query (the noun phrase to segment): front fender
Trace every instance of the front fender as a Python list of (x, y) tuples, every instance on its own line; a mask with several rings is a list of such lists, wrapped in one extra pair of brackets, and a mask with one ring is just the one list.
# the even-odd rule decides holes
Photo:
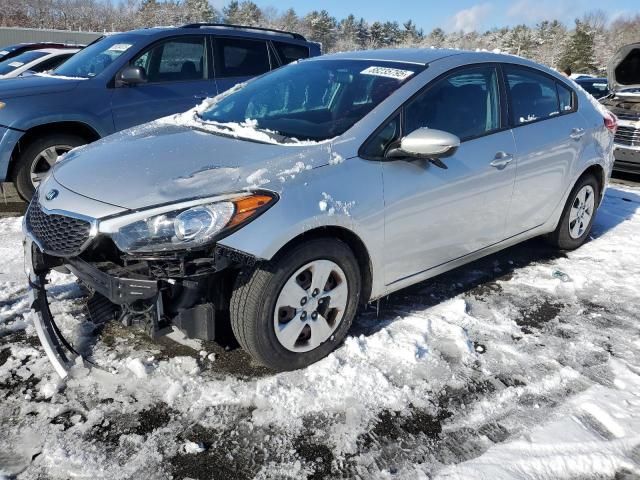
[(362, 240), (369, 254), (373, 280), (372, 298), (383, 289), (382, 258), (384, 243), (384, 207), (381, 164), (354, 157), (339, 164), (329, 165), (298, 173), (294, 178), (285, 178), (281, 185), (279, 201), (259, 218), (218, 242), (222, 245), (244, 252), (261, 259), (270, 260), (291, 241), (307, 232), (325, 227), (339, 227), (350, 231)]

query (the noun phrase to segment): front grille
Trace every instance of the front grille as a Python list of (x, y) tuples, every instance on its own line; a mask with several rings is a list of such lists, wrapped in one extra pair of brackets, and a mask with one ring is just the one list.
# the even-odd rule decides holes
[(636, 121), (640, 120), (640, 114), (638, 113), (629, 113), (618, 110), (614, 112), (618, 119), (623, 120), (627, 120)]
[(72, 217), (62, 215), (45, 213), (40, 206), (37, 195), (34, 195), (26, 214), (26, 224), (28, 229), (46, 252), (60, 256), (72, 256), (80, 253), (87, 240), (89, 239), (91, 226), (90, 222)]
[(622, 145), (633, 146), (640, 146), (640, 129), (632, 127), (624, 126), (618, 126), (615, 136), (615, 142)]

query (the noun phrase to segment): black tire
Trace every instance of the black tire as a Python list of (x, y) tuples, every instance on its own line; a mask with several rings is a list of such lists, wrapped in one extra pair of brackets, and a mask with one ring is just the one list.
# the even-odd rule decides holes
[[(592, 174), (587, 174), (579, 179), (572, 190), (568, 198), (556, 230), (549, 235), (548, 240), (551, 245), (563, 250), (572, 250), (577, 248), (584, 244), (590, 234), (594, 219), (596, 215), (600, 197), (600, 188), (597, 180)], [(586, 186), (591, 186), (594, 193), (594, 204), (593, 213), (587, 225), (581, 235), (577, 238), (573, 238), (570, 234), (570, 214), (572, 206), (576, 200), (577, 194)]]
[(30, 201), (35, 189), (34, 185), (31, 179), (31, 168), (39, 154), (48, 148), (58, 146), (70, 147), (74, 148), (88, 143), (86, 139), (77, 135), (69, 134), (48, 134), (31, 142), (27, 146), (19, 155), (16, 160), (14, 182), (19, 195), (26, 201)]
[[(351, 249), (342, 241), (336, 239), (320, 238), (300, 244), (273, 259), (240, 273), (235, 283), (231, 299), (230, 312), (231, 325), (235, 336), (240, 345), (258, 362), (275, 371), (285, 371), (303, 368), (325, 357), (343, 341), (350, 327), (358, 306), (361, 288), (361, 278), (358, 263)], [(302, 353), (290, 351), (283, 346), (277, 338), (274, 327), (274, 313), (278, 297), (287, 280), (299, 269), (315, 260), (330, 260), (339, 266), (345, 274), (349, 294), (346, 307), (341, 321), (330, 338), (312, 350)]]

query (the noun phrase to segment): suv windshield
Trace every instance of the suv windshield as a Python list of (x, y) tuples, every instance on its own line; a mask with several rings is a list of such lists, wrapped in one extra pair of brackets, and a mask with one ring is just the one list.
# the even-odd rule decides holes
[(4, 61), (0, 61), (0, 75), (4, 75), (9, 73), (16, 69), (41, 57), (48, 55), (48, 53), (40, 51), (28, 51), (11, 58)]
[(290, 139), (321, 141), (340, 135), (346, 131), (404, 83), (425, 68), (421, 65), (369, 60), (318, 60), (314, 61), (304, 61), (281, 68), (252, 81), (243, 88), (225, 97), (200, 114), (202, 120), (219, 124), (240, 124), (251, 125), (256, 129), (270, 131)]
[(113, 62), (117, 58), (124, 53), (135, 44), (139, 37), (134, 35), (115, 35), (105, 37), (83, 49), (52, 72), (52, 75), (71, 77), (90, 78), (99, 74)]

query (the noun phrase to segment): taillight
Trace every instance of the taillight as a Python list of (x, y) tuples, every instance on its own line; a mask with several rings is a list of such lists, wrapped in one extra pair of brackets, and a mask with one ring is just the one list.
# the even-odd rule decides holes
[(612, 113), (608, 112), (604, 117), (604, 124), (607, 129), (614, 134), (615, 134), (616, 131), (618, 126), (618, 120), (616, 116)]

